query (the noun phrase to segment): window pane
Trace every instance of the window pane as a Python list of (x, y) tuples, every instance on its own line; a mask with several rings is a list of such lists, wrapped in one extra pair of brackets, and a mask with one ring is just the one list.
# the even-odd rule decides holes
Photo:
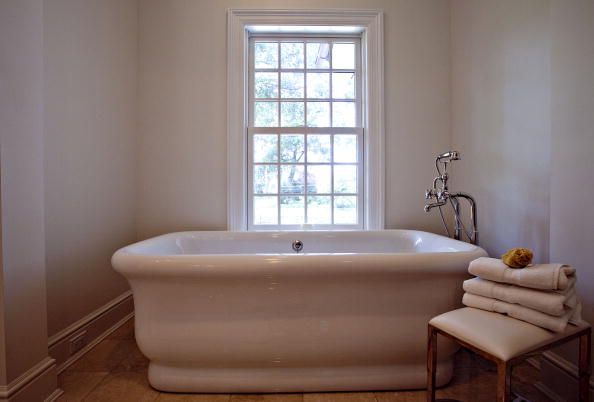
[[(251, 125), (250, 188), (252, 210), (251, 225), (268, 225), (280, 228), (284, 225), (300, 225), (305, 223), (317, 225), (357, 225), (359, 221), (360, 181), (358, 176), (361, 168), (359, 136), (351, 129), (362, 123), (358, 120), (361, 95), (357, 89), (358, 71), (356, 70), (359, 45), (349, 38), (304, 38), (284, 36), (252, 39), (253, 64), (250, 68), (252, 90), (249, 121)], [(318, 128), (319, 133), (305, 134), (303, 126)], [(336, 127), (331, 133), (323, 127)], [(260, 130), (256, 127), (276, 127)]]
[(312, 224), (331, 224), (331, 196), (314, 196), (312, 197), (308, 197), (307, 206), (307, 223)]
[(293, 127), (304, 126), (304, 102), (281, 102), (281, 127)]
[(255, 163), (262, 162), (274, 162), (278, 161), (277, 148), (277, 144), (278, 138), (276, 134), (255, 134), (253, 142), (253, 158)]
[(254, 96), (257, 98), (274, 98), (278, 97), (278, 77), (277, 73), (263, 72), (256, 72), (254, 82)]
[(293, 197), (281, 197), (280, 204), (281, 202), (281, 224), (300, 224), (304, 223), (304, 218), (305, 214), (304, 207), (304, 197), (300, 196)]
[(335, 196), (334, 199), (334, 224), (357, 224), (357, 196)]
[(307, 138), (307, 158), (308, 162), (331, 162), (331, 148), (330, 135), (318, 135), (310, 134)]
[(357, 162), (357, 135), (334, 135), (334, 162), (345, 163), (353, 162)]
[(333, 43), (332, 58), (332, 69), (353, 69), (355, 66), (355, 45), (352, 43)]
[(281, 43), (281, 68), (304, 68), (304, 43)]
[(254, 125), (257, 127), (273, 127), (278, 126), (278, 102), (254, 102)]
[(334, 165), (334, 193), (357, 193), (357, 172), (356, 165)]
[(355, 127), (356, 116), (355, 113), (355, 102), (333, 102), (333, 127)]
[(281, 165), (281, 193), (286, 194), (300, 194), (304, 193), (304, 165)]
[(333, 73), (332, 78), (332, 98), (355, 99), (355, 73)]
[(254, 188), (253, 190), (255, 194), (273, 194), (278, 192), (278, 181), (277, 179), (278, 169), (276, 165), (255, 165), (253, 172), (253, 182)]
[(307, 73), (307, 98), (330, 98), (330, 73)]
[(308, 102), (307, 107), (307, 125), (311, 127), (328, 127), (330, 124), (330, 113), (329, 102)]
[(304, 135), (300, 134), (295, 135), (281, 135), (281, 162), (304, 162)]
[(278, 224), (278, 213), (277, 198), (279, 197), (273, 196), (254, 196), (254, 224), (258, 225), (267, 224)]
[(304, 73), (281, 73), (281, 98), (304, 98)]
[(255, 47), (254, 55), (256, 68), (278, 68), (278, 44), (274, 43), (256, 42)]
[(331, 193), (331, 165), (309, 165), (307, 169), (307, 178), (308, 182), (307, 187), (307, 193)]
[(307, 43), (307, 68), (329, 68), (329, 62), (330, 56), (329, 51), (330, 47), (328, 43)]

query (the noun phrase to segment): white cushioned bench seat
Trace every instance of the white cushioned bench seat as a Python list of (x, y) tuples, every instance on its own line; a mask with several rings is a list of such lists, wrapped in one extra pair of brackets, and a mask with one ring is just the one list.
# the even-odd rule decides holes
[(563, 338), (580, 331), (583, 327), (569, 325), (564, 333), (555, 333), (505, 315), (469, 307), (465, 307), (442, 314), (430, 320), (429, 324), (457, 338), (502, 360), (506, 361), (536, 349), (542, 346)]
[(431, 402), (435, 401), (437, 348), (437, 334), (445, 336), (480, 354), (497, 364), (497, 402), (511, 402), (511, 368), (515, 363), (532, 355), (579, 337), (579, 352), (578, 372), (579, 378), (579, 402), (589, 402), (590, 398), (589, 388), (591, 353), (591, 326), (584, 322), (582, 326), (568, 325), (564, 332), (556, 333), (505, 315), (469, 307), (465, 307), (442, 314), (431, 319), (428, 324), (427, 377), (427, 401)]

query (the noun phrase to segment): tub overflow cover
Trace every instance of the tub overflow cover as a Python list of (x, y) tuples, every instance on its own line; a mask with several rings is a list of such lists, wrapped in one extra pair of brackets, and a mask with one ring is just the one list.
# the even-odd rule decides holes
[(292, 243), (292, 247), (294, 251), (298, 253), (303, 250), (304, 245), (302, 241), (298, 240), (296, 240)]

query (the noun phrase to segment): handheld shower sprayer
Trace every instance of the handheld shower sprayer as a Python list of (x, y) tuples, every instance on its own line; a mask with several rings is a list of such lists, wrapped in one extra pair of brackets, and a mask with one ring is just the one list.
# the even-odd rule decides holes
[[(438, 155), (435, 160), (435, 165), (438, 173), (438, 177), (434, 181), (434, 189), (437, 180), (441, 180), (445, 191), (447, 187), (448, 173), (447, 175), (448, 164), (456, 160), (461, 160), (459, 151), (450, 151)], [(440, 162), (443, 166), (443, 173), (440, 167)]]
[(448, 151), (450, 152), (443, 153), (437, 156), (436, 160), (447, 162), (449, 162), (455, 160), (461, 160), (460, 155), (458, 151)]
[[(454, 234), (453, 238), (460, 240), (462, 230), (472, 244), (478, 244), (478, 232), (476, 208), (476, 203), (473, 197), (468, 194), (462, 192), (450, 193), (448, 187), (448, 182), (449, 176), (447, 170), (450, 162), (461, 159), (459, 151), (450, 151), (437, 155), (435, 160), (435, 164), (438, 176), (434, 178), (432, 188), (427, 189), (425, 193), (425, 199), (428, 200), (434, 199), (436, 201), (426, 204), (424, 208), (425, 212), (429, 212), (432, 208), (438, 208), (442, 222), (449, 237), (450, 233), (441, 208), (449, 203), (453, 209), (455, 221)], [(467, 230), (460, 216), (460, 198), (464, 199), (469, 203), (472, 227), (472, 232)], [(443, 170), (439, 167), (443, 164)]]

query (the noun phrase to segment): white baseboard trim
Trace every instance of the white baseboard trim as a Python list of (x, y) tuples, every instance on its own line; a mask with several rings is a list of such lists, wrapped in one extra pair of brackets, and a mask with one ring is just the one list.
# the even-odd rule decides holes
[(0, 398), (8, 398), (12, 396), (34, 380), (44, 372), (53, 366), (55, 366), (55, 359), (47, 357), (41, 361), (20, 376), (13, 380), (8, 385), (4, 385), (0, 386)]
[(106, 331), (99, 336), (94, 339), (90, 342), (84, 347), (76, 353), (71, 356), (65, 361), (57, 367), (58, 375), (65, 370), (73, 364), (89, 351), (122, 325), (135, 315), (133, 311), (126, 316), (116, 323)]
[(536, 357), (531, 357), (527, 359), (526, 358), (526, 362), (538, 370), (542, 369), (541, 368), (541, 360)]
[(550, 399), (555, 402), (567, 402), (565, 398), (563, 398), (542, 382), (538, 382), (534, 384), (534, 387), (539, 390), (539, 391)]
[(101, 307), (52, 336), (48, 340), (48, 347), (50, 348), (81, 329), (85, 326), (93, 321), (127, 299), (132, 297), (132, 292), (130, 289)]
[[(133, 299), (131, 290), (126, 292), (59, 332), (49, 338), (48, 343), (48, 348), (50, 356), (56, 359), (57, 371), (59, 374), (63, 371), (132, 317), (134, 314)], [(71, 341), (76, 339), (82, 339), (80, 349), (76, 350), (71, 350)]]
[[(568, 374), (576, 379), (579, 377), (579, 370), (577, 366), (573, 363), (550, 350), (543, 352), (543, 357), (553, 364), (560, 368)], [(590, 388), (594, 388), (594, 379), (590, 377)]]
[[(566, 402), (569, 395), (565, 395), (568, 391), (567, 384), (570, 383), (569, 389), (575, 392), (578, 386), (578, 367), (574, 364), (549, 349), (541, 354), (541, 358), (535, 357), (530, 357), (525, 361), (540, 371), (541, 381), (534, 384), (534, 387), (554, 402)], [(565, 376), (566, 380), (563, 381), (564, 385), (560, 387), (558, 381), (550, 381), (551, 379), (558, 380), (561, 376)], [(594, 380), (590, 379), (590, 392), (594, 391)], [(551, 370), (556, 370), (556, 373), (551, 373)]]
[[(134, 315), (132, 292), (128, 291), (51, 337), (48, 341), (48, 351), (50, 355), (39, 362), (7, 385), (0, 385), (0, 402), (21, 402), (40, 401), (51, 402), (56, 400), (64, 393), (57, 385), (57, 374), (65, 369), (127, 321)], [(74, 354), (70, 354), (70, 342), (73, 336), (77, 337), (81, 334), (87, 336), (85, 345)]]
[(62, 389), (59, 388), (55, 390), (44, 402), (52, 402), (57, 400), (64, 392)]
[(46, 357), (7, 385), (0, 386), (0, 401), (27, 401), (45, 399), (49, 391), (53, 395), (60, 391), (57, 387), (56, 364), (56, 360), (50, 357)]
[[(541, 384), (536, 387), (554, 401), (567, 401), (578, 400), (579, 381), (577, 365), (566, 359), (553, 351), (549, 350), (542, 354)], [(591, 399), (594, 395), (594, 390), (592, 386), (592, 381), (590, 381), (589, 393)]]

